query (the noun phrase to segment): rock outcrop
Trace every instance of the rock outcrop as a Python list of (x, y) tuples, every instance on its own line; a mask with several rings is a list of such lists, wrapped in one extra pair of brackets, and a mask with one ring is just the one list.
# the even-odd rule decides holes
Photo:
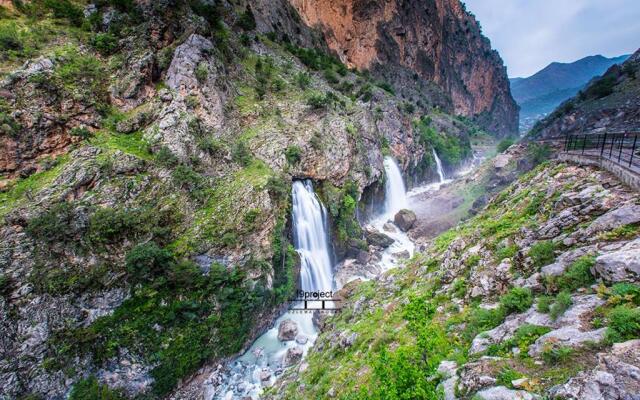
[(422, 79), (435, 84), (448, 94), (449, 99), (440, 102), (439, 106), (448, 105), (455, 113), (475, 118), (484, 127), (501, 135), (512, 134), (518, 131), (518, 108), (510, 93), (506, 70), (498, 53), (492, 50), (488, 39), (483, 36), (478, 23), (459, 0), (440, 0), (425, 3), (417, 0), (405, 1), (370, 2), (358, 0), (323, 1), (299, 0), (289, 0), (307, 24), (322, 30), (329, 47), (348, 65), (363, 70), (369, 70), (395, 84), (398, 90), (407, 91)]

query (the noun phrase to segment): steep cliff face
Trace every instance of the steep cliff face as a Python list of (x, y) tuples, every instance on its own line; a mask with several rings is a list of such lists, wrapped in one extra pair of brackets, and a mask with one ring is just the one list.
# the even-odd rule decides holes
[(511, 96), (506, 71), (497, 52), (493, 51), (487, 38), (482, 36), (479, 25), (473, 16), (467, 12), (459, 0), (435, 0), (424, 2), (416, 0), (379, 2), (360, 0), (317, 1), (303, 0), (290, 0), (307, 24), (320, 28), (324, 34), (328, 45), (348, 66), (369, 70), (408, 91), (421, 78), (435, 83), (450, 96), (450, 107), (455, 113), (474, 118), (486, 128), (500, 135), (516, 133), (518, 124), (517, 105)]

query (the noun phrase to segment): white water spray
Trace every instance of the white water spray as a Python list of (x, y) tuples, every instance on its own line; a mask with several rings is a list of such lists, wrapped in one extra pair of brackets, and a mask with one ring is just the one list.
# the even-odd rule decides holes
[(384, 213), (387, 218), (392, 218), (399, 210), (407, 208), (408, 204), (407, 202), (406, 189), (400, 170), (395, 160), (391, 157), (385, 157), (384, 162), (384, 166), (386, 174), (385, 185), (385, 196)]
[(439, 176), (440, 180), (440, 183), (444, 183), (446, 179), (442, 166), (441, 160), (439, 158), (434, 148), (432, 151), (436, 164), (437, 168), (437, 172)]

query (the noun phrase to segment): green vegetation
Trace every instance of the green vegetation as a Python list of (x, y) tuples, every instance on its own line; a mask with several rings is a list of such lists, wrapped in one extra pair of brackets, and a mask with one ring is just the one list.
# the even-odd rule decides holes
[(531, 290), (527, 288), (521, 288), (517, 287), (510, 290), (510, 291), (501, 297), (500, 302), (501, 306), (507, 314), (514, 312), (523, 312), (530, 308), (533, 303), (533, 298)]
[(285, 150), (285, 156), (287, 160), (287, 161), (290, 165), (294, 165), (298, 164), (301, 160), (302, 155), (302, 151), (300, 147), (296, 145), (290, 145), (292, 146), (288, 146)]
[(118, 48), (118, 40), (116, 36), (111, 33), (108, 32), (104, 33), (98, 33), (94, 35), (91, 41), (91, 45), (103, 56), (108, 56), (116, 52)]
[(348, 180), (342, 188), (337, 188), (327, 182), (323, 182), (322, 193), (321, 193), (325, 200), (325, 204), (335, 223), (336, 235), (339, 242), (343, 244), (347, 243), (350, 238), (361, 238), (361, 229), (356, 217), (356, 213), (358, 193), (357, 183)]
[(622, 342), (627, 340), (640, 338), (640, 308), (631, 307), (627, 305), (622, 305), (614, 308), (609, 312), (607, 316), (609, 323), (606, 335), (609, 342)]
[(512, 145), (515, 143), (515, 139), (510, 137), (509, 137), (500, 141), (497, 146), (497, 152), (501, 153), (505, 151)]
[(534, 267), (537, 269), (552, 263), (555, 259), (555, 244), (551, 241), (542, 241), (538, 242), (531, 246), (528, 255), (532, 259)]
[(557, 295), (553, 304), (549, 307), (549, 311), (551, 319), (555, 320), (563, 314), (572, 304), (571, 294), (568, 290), (563, 290)]
[(524, 324), (517, 329), (512, 338), (509, 339), (500, 343), (489, 346), (486, 354), (493, 356), (509, 356), (511, 353), (513, 348), (518, 348), (522, 357), (526, 357), (529, 346), (535, 342), (539, 337), (551, 331), (551, 329), (547, 327), (528, 324)]
[(419, 134), (419, 141), (428, 152), (430, 147), (434, 148), (444, 164), (448, 166), (455, 166), (459, 164), (465, 159), (471, 155), (471, 148), (470, 143), (467, 139), (451, 135), (441, 134), (437, 133), (434, 128), (430, 126), (430, 121), (428, 117), (423, 116), (421, 119), (416, 121), (415, 124)]
[(69, 400), (122, 400), (126, 398), (119, 393), (111, 390), (107, 385), (103, 385), (99, 383), (95, 376), (90, 376), (75, 383), (69, 395)]
[(590, 270), (595, 264), (595, 257), (591, 256), (583, 256), (572, 263), (563, 275), (548, 278), (546, 284), (548, 289), (553, 291), (560, 290), (564, 290), (573, 291), (579, 288), (590, 286), (595, 280)]
[(552, 343), (548, 343), (543, 347), (542, 357), (544, 361), (548, 364), (559, 364), (566, 363), (574, 352), (572, 348), (564, 346), (556, 346)]

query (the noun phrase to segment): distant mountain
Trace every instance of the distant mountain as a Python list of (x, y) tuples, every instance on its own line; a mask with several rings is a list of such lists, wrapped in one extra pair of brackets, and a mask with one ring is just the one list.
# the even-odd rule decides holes
[(531, 128), (535, 122), (553, 111), (560, 103), (576, 94), (593, 78), (602, 74), (610, 67), (615, 64), (619, 64), (625, 61), (630, 55), (624, 55), (612, 58), (607, 58), (601, 55), (586, 57), (571, 63), (562, 63), (554, 62), (532, 76), (525, 78), (514, 78), (510, 79), (512, 95), (520, 107), (520, 130), (525, 131)]

